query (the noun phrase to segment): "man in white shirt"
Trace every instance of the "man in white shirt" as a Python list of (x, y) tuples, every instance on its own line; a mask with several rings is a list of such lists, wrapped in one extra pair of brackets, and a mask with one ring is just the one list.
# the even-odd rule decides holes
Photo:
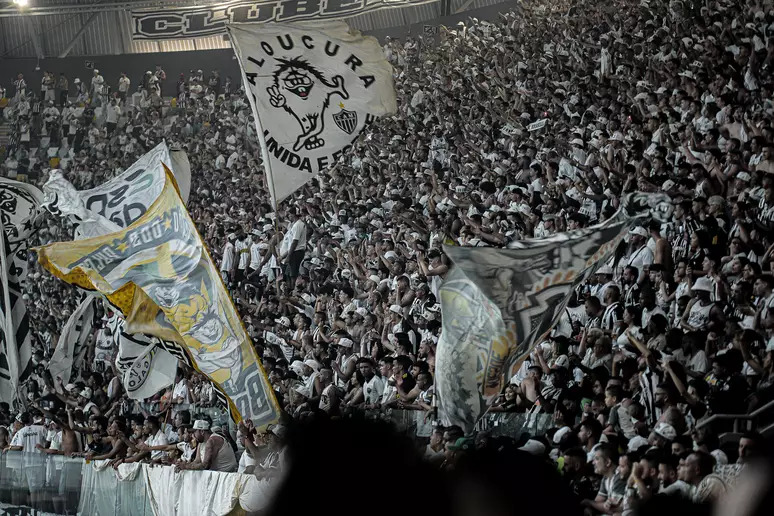
[(285, 264), (284, 277), (292, 286), (299, 273), (299, 268), (303, 260), (305, 252), (307, 239), (306, 238), (307, 229), (302, 217), (298, 213), (295, 207), (288, 208), (288, 218), (291, 224), (281, 244), (279, 261)]
[(118, 84), (118, 96), (121, 102), (125, 102), (130, 86), (131, 82), (129, 78), (127, 77), (126, 73), (122, 73), (119, 79)]
[(261, 251), (264, 246), (260, 241), (260, 232), (257, 230), (253, 230), (251, 236), (252, 242), (249, 249), (249, 260), (247, 273), (248, 277), (259, 270), (261, 262), (262, 262)]
[(15, 420), (24, 425), (14, 435), (8, 448), (2, 451), (21, 451), (23, 455), (23, 474), (26, 479), (31, 495), (31, 504), (35, 509), (39, 505), (38, 498), (45, 481), (45, 464), (42, 450), (46, 447), (46, 440), (48, 432), (45, 426), (32, 421), (31, 415), (26, 412), (17, 415)]
[(220, 269), (222, 278), (225, 284), (229, 285), (232, 279), (235, 262), (235, 247), (233, 242), (236, 238), (235, 233), (230, 233), (227, 237), (227, 241), (222, 254), (222, 259)]
[(624, 265), (636, 267), (639, 272), (637, 283), (642, 283), (649, 274), (649, 266), (653, 263), (654, 257), (652, 251), (647, 247), (646, 242), (650, 236), (647, 230), (643, 226), (638, 226), (629, 232), (631, 251)]
[(235, 280), (234, 281), (236, 285), (240, 285), (246, 277), (246, 270), (249, 262), (250, 254), (250, 239), (240, 231), (240, 234), (235, 244), (236, 262)]
[(104, 78), (100, 74), (98, 69), (95, 69), (93, 73), (93, 77), (91, 81), (92, 97), (92, 102), (100, 106), (103, 90)]
[[(166, 434), (161, 429), (158, 417), (151, 415), (146, 418), (143, 429), (144, 433), (149, 436), (144, 442), (148, 447), (165, 446), (169, 444)], [(122, 463), (128, 463), (139, 462), (148, 458), (152, 460), (160, 460), (166, 457), (166, 452), (159, 450), (153, 450), (141, 447), (140, 451), (135, 454), (124, 459)]]
[(118, 120), (122, 113), (120, 106), (118, 104), (118, 100), (114, 98), (106, 108), (105, 110), (106, 114), (106, 122), (107, 134), (110, 135), (114, 132), (117, 125)]
[(377, 408), (381, 400), (383, 393), (386, 380), (380, 376), (375, 374), (373, 361), (367, 357), (359, 359), (357, 367), (366, 380), (362, 387), (365, 409)]
[(185, 405), (190, 404), (190, 400), (189, 389), (187, 380), (180, 370), (178, 370), (176, 381), (173, 391), (172, 398), (172, 403), (175, 405)]

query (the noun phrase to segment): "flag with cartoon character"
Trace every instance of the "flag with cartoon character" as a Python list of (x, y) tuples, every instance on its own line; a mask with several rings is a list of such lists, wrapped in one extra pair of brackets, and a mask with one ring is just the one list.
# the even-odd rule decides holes
[(610, 258), (630, 227), (639, 219), (650, 216), (662, 220), (669, 220), (672, 204), (667, 196), (654, 194), (631, 194), (622, 200), (622, 206), (613, 217), (598, 225), (541, 239), (533, 239), (513, 242), (509, 249), (445, 246), (445, 251), (455, 264), (439, 291), (443, 326), (436, 353), (436, 383), (439, 419), (442, 425), (459, 425), (468, 432), (472, 431), (479, 418), (486, 413), (488, 403), (500, 393), (505, 383), (515, 375), (524, 359), (555, 325), (562, 314), (574, 289)]
[(377, 40), (350, 29), (343, 21), (288, 24), (229, 24), (229, 34), (242, 69), (245, 86), (264, 145), (264, 159), (270, 162), (270, 189), (275, 203), (284, 199), (323, 170), (334, 165), (375, 117), (394, 113), (397, 108), (391, 68)]
[(234, 419), (251, 418), (258, 427), (277, 421), (279, 409), (271, 388), (253, 347), (216, 269), (181, 200), (171, 173), (166, 168), (166, 180), (161, 193), (145, 214), (129, 226), (115, 233), (89, 239), (47, 245), (38, 249), (39, 262), (51, 273), (69, 283), (102, 293), (126, 320), (126, 331), (130, 334), (140, 333), (157, 338), (165, 347), (177, 345), (178, 349), (166, 349), (208, 376), (227, 400)]

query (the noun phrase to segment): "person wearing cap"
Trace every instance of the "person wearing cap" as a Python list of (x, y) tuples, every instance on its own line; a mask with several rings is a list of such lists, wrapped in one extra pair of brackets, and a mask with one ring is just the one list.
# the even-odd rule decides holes
[(355, 372), (358, 358), (358, 354), (353, 351), (354, 341), (347, 336), (341, 336), (335, 341), (338, 349), (338, 354), (335, 361), (331, 362), (331, 366), (335, 374), (335, 382), (338, 388), (343, 389), (347, 389), (347, 384), (352, 376)]
[(706, 331), (713, 331), (722, 332), (725, 324), (725, 316), (717, 304), (711, 301), (712, 287), (710, 279), (706, 277), (698, 277), (694, 283), (691, 290), (695, 297), (688, 305), (680, 321), (680, 326), (685, 332)]
[(195, 460), (189, 463), (181, 461), (176, 462), (176, 470), (206, 470), (224, 472), (236, 472), (238, 465), (234, 451), (226, 438), (217, 433), (213, 433), (211, 429), (211, 423), (204, 419), (197, 419), (193, 425), (194, 436), (198, 444)]
[(653, 263), (654, 257), (653, 252), (646, 245), (647, 241), (650, 236), (649, 232), (643, 226), (638, 226), (629, 231), (630, 239), (630, 251), (628, 256), (625, 261), (625, 265), (629, 266), (636, 267), (639, 272), (637, 283), (642, 284), (647, 277), (647, 268)]
[(94, 69), (93, 74), (91, 81), (91, 88), (90, 95), (91, 93), (92, 102), (101, 105), (101, 97), (103, 93), (104, 79), (100, 73), (98, 69)]

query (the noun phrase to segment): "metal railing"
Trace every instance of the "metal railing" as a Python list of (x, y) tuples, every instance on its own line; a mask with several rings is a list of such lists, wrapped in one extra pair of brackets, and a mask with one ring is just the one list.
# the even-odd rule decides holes
[(722, 421), (732, 421), (733, 433), (738, 434), (743, 432), (756, 430), (764, 434), (768, 432), (774, 431), (774, 422), (770, 422), (765, 428), (761, 428), (761, 417), (770, 413), (774, 414), (774, 400), (749, 413), (743, 414), (715, 414), (696, 423), (696, 428), (698, 429), (710, 426)]

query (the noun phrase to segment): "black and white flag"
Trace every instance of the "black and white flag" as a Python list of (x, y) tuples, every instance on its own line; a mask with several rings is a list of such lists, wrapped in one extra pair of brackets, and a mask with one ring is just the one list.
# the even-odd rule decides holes
[(255, 116), (271, 195), (275, 205), (316, 176), (320, 171), (333, 166), (339, 161), (369, 123), (377, 117), (394, 113), (397, 107), (392, 74), (393, 70), (376, 39), (349, 28), (343, 21), (288, 24), (232, 24), (227, 27), (242, 70), (247, 95)]
[(79, 369), (83, 361), (87, 347), (88, 338), (94, 332), (95, 303), (99, 302), (97, 297), (88, 294), (71, 315), (63, 329), (56, 347), (49, 363), (49, 371), (53, 379), (61, 378), (63, 383), (70, 383), (73, 367)]
[(22, 289), (27, 273), (27, 241), (33, 232), (33, 222), (44, 195), (32, 185), (3, 178), (0, 179), (0, 270), (0, 399), (8, 401), (18, 398), (18, 387), (29, 375), (31, 367), (32, 346), (28, 315), (22, 296)]

